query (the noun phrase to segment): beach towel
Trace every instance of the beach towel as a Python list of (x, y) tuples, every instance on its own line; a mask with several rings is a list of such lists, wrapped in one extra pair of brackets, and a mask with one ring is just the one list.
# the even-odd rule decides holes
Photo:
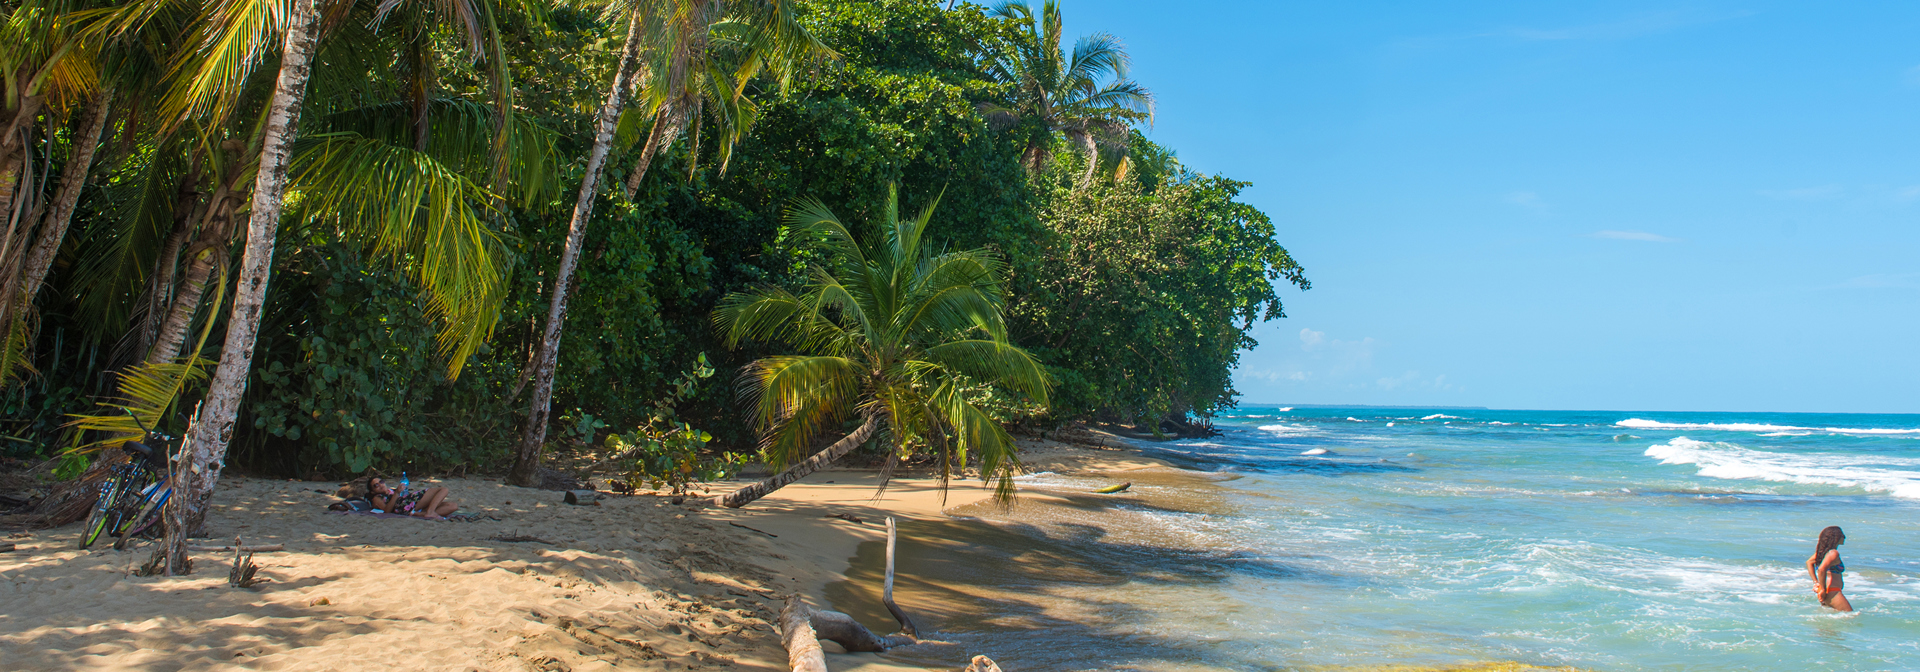
[(426, 519), (403, 514), (385, 512), (365, 511), (338, 511), (330, 510), (329, 513), (352, 516), (383, 518), (395, 518), (417, 520), (428, 520)]

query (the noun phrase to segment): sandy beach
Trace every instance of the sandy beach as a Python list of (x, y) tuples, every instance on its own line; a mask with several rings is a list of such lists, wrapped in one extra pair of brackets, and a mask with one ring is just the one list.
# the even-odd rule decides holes
[[(937, 480), (899, 477), (876, 499), (877, 474), (870, 470), (823, 471), (741, 511), (670, 502), (666, 497), (608, 495), (592, 507), (566, 506), (561, 493), (512, 487), (485, 478), (425, 479), (415, 484), (448, 486), (465, 511), (485, 511), (491, 518), (469, 523), (372, 518), (327, 512), (334, 484), (229, 476), (216, 494), (205, 543), (284, 544), (286, 551), (257, 554), (265, 584), (246, 590), (225, 585), (230, 553), (195, 552), (196, 573), (180, 579), (134, 577), (150, 548), (76, 550), (77, 526), (9, 534), (18, 550), (0, 555), (0, 653), (8, 669), (279, 670), (383, 668), (437, 670), (785, 669), (785, 656), (770, 621), (788, 594), (851, 612), (878, 630), (893, 629), (878, 603), (874, 572), (853, 572), (851, 560), (875, 554), (885, 541), (884, 517), (897, 516), (905, 538), (949, 520), (943, 511), (981, 505), (991, 494), (976, 481), (952, 483), (943, 496)], [(1134, 452), (1036, 441), (1022, 455), (1031, 471), (1104, 472), (1160, 466)], [(934, 624), (957, 611), (912, 578), (902, 582), (901, 602)], [(904, 669), (873, 654), (835, 654), (834, 669)]]

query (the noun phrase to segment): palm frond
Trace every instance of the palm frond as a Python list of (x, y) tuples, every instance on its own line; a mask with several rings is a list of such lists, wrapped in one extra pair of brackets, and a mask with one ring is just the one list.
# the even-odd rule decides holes
[(172, 84), (160, 106), (162, 122), (170, 126), (190, 117), (206, 117), (215, 125), (222, 125), (243, 98), (241, 93), (262, 61), (274, 53), (287, 28), (286, 21), (292, 13), (291, 0), (230, 0), (225, 2), (209, 3), (198, 22), (203, 27), (199, 44), (174, 63), (169, 80)]
[[(75, 414), (66, 426), (75, 432), (75, 445), (67, 452), (81, 454), (119, 446), (128, 440), (143, 437), (143, 428), (158, 428), (189, 385), (207, 378), (206, 360), (201, 357), (216, 320), (205, 320), (195, 345), (181, 362), (141, 362), (118, 373), (120, 401), (99, 403), (100, 407), (119, 411), (96, 414)], [(221, 265), (220, 279), (214, 284), (217, 289), (213, 298), (211, 312), (217, 314), (224, 302), (228, 278), (226, 267)], [(82, 444), (79, 440), (88, 431), (106, 432), (107, 438)]]
[(756, 422), (764, 433), (769, 458), (791, 461), (805, 454), (807, 442), (820, 433), (828, 423), (845, 417), (853, 409), (859, 395), (861, 367), (851, 359), (826, 356), (775, 356), (756, 361), (743, 372), (741, 381), (743, 396), (753, 407)]
[(1064, 77), (1070, 84), (1090, 86), (1093, 82), (1110, 77), (1118, 79), (1126, 79), (1131, 61), (1118, 37), (1103, 32), (1084, 36), (1077, 40)]
[(730, 294), (724, 297), (712, 316), (723, 342), (730, 347), (737, 347), (745, 341), (777, 342), (797, 345), (809, 311), (800, 298), (781, 288), (767, 287), (753, 291)]
[(1047, 403), (1049, 396), (1049, 383), (1044, 369), (1036, 359), (1025, 350), (1002, 341), (986, 340), (959, 340), (943, 343), (926, 349), (921, 356), (923, 360), (978, 381), (1011, 389), (1040, 404)]
[(431, 312), (446, 321), (438, 339), (442, 354), (449, 358), (447, 376), (456, 378), (467, 360), (490, 335), (498, 317), (512, 258), (501, 233), (490, 228), (482, 213), (495, 198), (488, 191), (449, 166), (424, 153), (353, 134), (339, 133), (309, 138), (296, 145), (290, 183), (301, 198), (294, 212), (312, 225), (331, 225), (348, 237), (371, 241), (375, 253), (387, 257), (420, 284)]

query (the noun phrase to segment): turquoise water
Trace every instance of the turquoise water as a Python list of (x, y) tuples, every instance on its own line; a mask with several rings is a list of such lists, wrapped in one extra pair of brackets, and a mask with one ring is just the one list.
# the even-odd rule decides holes
[[(1847, 415), (1252, 407), (1219, 418), (1219, 438), (1154, 444), (1149, 453), (1218, 476), (1221, 501), (1204, 506), (1168, 506), (1170, 486), (1138, 483), (1135, 498), (1114, 504), (1181, 535), (1177, 546), (1212, 549), (1211, 562), (1165, 562), (1172, 578), (1137, 578), (1155, 557), (1111, 562), (1113, 579), (1059, 592), (1055, 609), (1080, 609), (1103, 626), (1078, 654), (1032, 661), (1025, 669), (1109, 667), (1248, 669), (1495, 660), (1610, 670), (1916, 670), (1920, 659), (1920, 415)], [(1847, 593), (1859, 612), (1842, 615), (1817, 605), (1803, 566), (1819, 529), (1844, 526)], [(1099, 483), (1043, 474), (1027, 481), (1036, 490), (1077, 491)], [(1108, 540), (1088, 540), (1079, 547), (1092, 558)]]

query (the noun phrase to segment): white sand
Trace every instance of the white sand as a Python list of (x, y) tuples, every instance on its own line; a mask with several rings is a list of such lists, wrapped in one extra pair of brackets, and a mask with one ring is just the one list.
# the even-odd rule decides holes
[[(254, 557), (269, 582), (250, 590), (226, 586), (230, 554), (195, 552), (196, 573), (182, 578), (144, 578), (131, 575), (151, 550), (74, 549), (79, 525), (13, 536), (17, 551), (0, 555), (0, 667), (9, 670), (337, 670), (547, 670), (784, 669), (785, 657), (770, 623), (785, 596), (798, 593), (821, 605), (823, 585), (841, 579), (859, 543), (884, 539), (884, 516), (925, 520), (990, 495), (977, 481), (953, 484), (943, 504), (936, 481), (900, 478), (876, 501), (872, 471), (821, 472), (743, 510), (670, 505), (665, 498), (609, 496), (594, 507), (564, 506), (559, 492), (522, 489), (475, 477), (415, 484), (449, 486), (463, 511), (492, 510), (501, 521), (451, 523), (345, 516), (324, 511), (334, 484), (228, 477), (222, 481), (207, 528), (218, 544), (239, 536), (248, 544), (283, 543), (287, 549)], [(1156, 465), (1128, 451), (1088, 451), (1049, 442), (1022, 455), (1033, 470), (1114, 470)], [(905, 669), (870, 654), (833, 655), (835, 670)], [(503, 535), (530, 535), (552, 543), (490, 541)], [(827, 517), (836, 512), (861, 517), (865, 524)]]

